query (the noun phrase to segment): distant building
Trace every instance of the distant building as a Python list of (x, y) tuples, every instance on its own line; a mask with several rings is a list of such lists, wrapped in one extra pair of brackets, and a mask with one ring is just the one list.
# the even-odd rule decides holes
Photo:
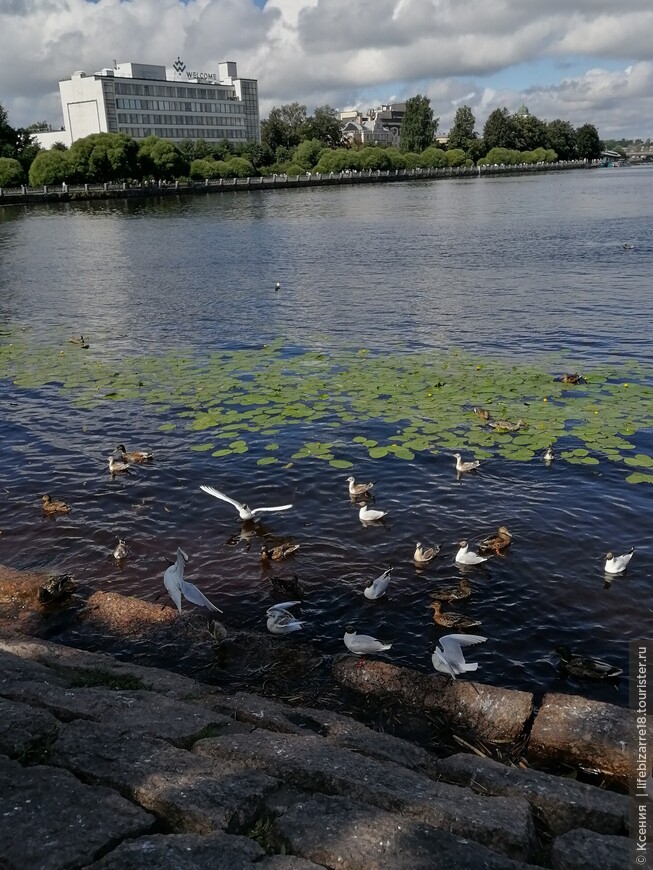
[(343, 124), (343, 136), (353, 142), (363, 145), (378, 144), (392, 145), (399, 148), (400, 140), (400, 129), (405, 111), (405, 102), (368, 109), (367, 113), (363, 113), (358, 110), (351, 110), (340, 112), (339, 117)]
[(37, 133), (33, 135), (42, 148), (50, 148), (58, 141), (68, 146), (78, 139), (100, 132), (121, 132), (139, 140), (154, 135), (177, 142), (204, 139), (215, 142), (225, 139), (234, 144), (260, 141), (260, 123), (257, 80), (238, 78), (236, 62), (219, 63), (217, 73), (190, 71), (179, 57), (170, 69), (163, 66), (133, 63), (121, 63), (92, 74), (81, 71), (74, 72), (70, 79), (59, 82), (65, 128), (60, 131)]
[(516, 115), (526, 117), (531, 115), (530, 111), (526, 105), (522, 104), (516, 111)]

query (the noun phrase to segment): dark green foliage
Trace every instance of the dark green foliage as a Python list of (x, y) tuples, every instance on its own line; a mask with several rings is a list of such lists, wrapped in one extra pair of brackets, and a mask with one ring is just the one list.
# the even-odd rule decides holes
[(268, 118), (261, 123), (261, 141), (263, 145), (268, 147), (275, 153), (280, 146), (293, 149), (302, 141), (302, 130), (306, 121), (306, 107), (296, 102), (278, 107), (273, 107), (269, 114)]
[(189, 161), (171, 141), (152, 135), (141, 141), (138, 153), (138, 159), (140, 167), (140, 177), (151, 177), (158, 179), (173, 180), (181, 175), (188, 173), (189, 169)]
[(516, 127), (516, 142), (515, 147), (521, 151), (530, 151), (542, 146), (545, 146), (547, 142), (547, 128), (546, 124), (535, 116), (530, 115), (514, 115), (513, 117)]
[(140, 176), (138, 157), (139, 144), (124, 133), (97, 133), (78, 140), (73, 143), (68, 151), (71, 170), (71, 179), (80, 183), (95, 182), (102, 183), (116, 181), (126, 181)]
[(343, 144), (342, 124), (335, 109), (328, 105), (315, 108), (314, 114), (306, 119), (301, 130), (302, 139), (316, 139), (325, 147), (336, 148)]
[(57, 185), (68, 180), (71, 173), (68, 151), (54, 150), (40, 152), (32, 163), (29, 172), (29, 185), (36, 187), (47, 185)]
[(319, 161), (320, 157), (325, 148), (318, 138), (306, 139), (298, 145), (293, 154), (293, 161), (306, 170), (312, 169)]
[(470, 140), (476, 140), (478, 137), (475, 131), (475, 117), (470, 107), (465, 105), (457, 109), (454, 119), (454, 123), (449, 134), (448, 149), (462, 149), (464, 152), (468, 150)]
[(508, 112), (508, 108), (496, 108), (489, 116), (485, 124), (483, 133), (486, 149), (490, 150), (494, 148), (517, 149), (518, 145), (518, 130), (516, 118)]
[(7, 157), (0, 157), (0, 188), (7, 187), (18, 187), (24, 183), (24, 171), (19, 161), (13, 158)]
[(432, 144), (436, 133), (439, 119), (434, 119), (429, 97), (418, 95), (407, 100), (405, 114), (401, 124), (400, 133), (401, 152), (422, 152)]
[(577, 129), (576, 134), (576, 158), (581, 159), (594, 160), (600, 158), (603, 148), (598, 132), (595, 126), (591, 124), (586, 124)]
[(547, 124), (547, 140), (546, 145), (555, 151), (559, 160), (571, 160), (576, 158), (576, 134), (572, 125), (568, 122), (557, 119)]

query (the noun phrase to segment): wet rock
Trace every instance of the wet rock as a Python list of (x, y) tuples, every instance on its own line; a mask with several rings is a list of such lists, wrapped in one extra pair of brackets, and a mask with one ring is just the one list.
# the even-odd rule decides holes
[(404, 668), (378, 661), (356, 660), (346, 655), (334, 661), (332, 673), (336, 682), (363, 694), (378, 697), (393, 697), (415, 709), (433, 711), (444, 717), (452, 728), (485, 740), (501, 742), (515, 741), (522, 735), (533, 710), (533, 694), (462, 680), (453, 681), (447, 677), (426, 675)]
[(266, 773), (296, 787), (349, 797), (354, 800), (372, 804), (389, 812), (406, 814), (436, 827), (469, 837), (511, 857), (524, 860), (529, 856), (534, 844), (533, 824), (528, 804), (523, 799), (498, 797), (482, 798), (465, 789), (435, 782), (419, 774), (388, 762), (383, 763), (329, 744), (318, 736), (278, 734), (258, 730), (251, 734), (212, 738), (198, 742), (193, 749), (195, 753), (218, 761), (222, 764), (238, 763)]
[(239, 831), (260, 815), (265, 799), (277, 786), (277, 780), (238, 762), (215, 764), (208, 759), (139, 733), (112, 728), (106, 725), (77, 720), (62, 726), (51, 753), (51, 763), (68, 769), (86, 781), (115, 788), (163, 820), (172, 832), (205, 834), (215, 830)]
[(25, 704), (14, 702), (0, 698), (0, 754), (18, 759), (22, 762), (34, 758), (41, 760), (42, 756), (46, 754), (49, 746), (55, 739), (60, 725), (55, 718), (44, 710), (36, 710)]
[(0, 866), (9, 870), (16, 868), (37, 868), (41, 870), (55, 870), (85, 865), (94, 859), (97, 853), (122, 838), (138, 836), (152, 830), (154, 818), (108, 788), (88, 787), (66, 771), (40, 766), (25, 768), (15, 762), (0, 756)]
[(381, 809), (342, 797), (318, 797), (296, 805), (274, 822), (271, 833), (274, 840), (291, 851), (324, 866), (341, 868), (345, 870), (452, 870), (514, 870), (525, 866), (472, 841)]
[(459, 754), (438, 761), (438, 769), (443, 780), (461, 785), (478, 788), (485, 794), (522, 797), (528, 801), (551, 834), (562, 834), (574, 828), (582, 827), (603, 833), (624, 834), (627, 828), (629, 805), (628, 797), (573, 780), (555, 776), (531, 769), (511, 768), (492, 760), (466, 754)]
[(629, 710), (617, 706), (576, 696), (554, 693), (545, 695), (532, 727), (528, 748), (528, 759), (543, 766), (560, 763), (589, 770), (596, 770), (625, 784), (628, 780), (629, 758)]
[(554, 870), (586, 870), (591, 867), (603, 870), (625, 870), (629, 865), (629, 850), (630, 844), (627, 837), (608, 835), (602, 835), (582, 829), (578, 829), (569, 832), (557, 838), (553, 845), (551, 857), (551, 865)]

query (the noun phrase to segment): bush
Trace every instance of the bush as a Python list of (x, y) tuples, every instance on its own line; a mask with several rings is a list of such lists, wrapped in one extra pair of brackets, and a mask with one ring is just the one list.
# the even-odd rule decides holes
[(32, 187), (38, 187), (46, 185), (59, 185), (70, 177), (71, 169), (68, 151), (51, 150), (40, 152), (35, 158), (30, 167), (29, 174), (29, 182)]
[(448, 166), (446, 154), (442, 149), (432, 146), (423, 151), (419, 156), (420, 163), (418, 164), (423, 168), (440, 168)]
[(215, 179), (222, 177), (220, 166), (224, 166), (227, 164), (208, 158), (193, 160), (190, 165), (190, 178), (194, 180)]
[(445, 152), (447, 163), (450, 167), (457, 167), (466, 165), (467, 161), (465, 153), (462, 149), (452, 149)]
[(22, 167), (18, 160), (12, 158), (0, 157), (0, 187), (17, 187), (22, 185), (24, 181), (24, 172)]

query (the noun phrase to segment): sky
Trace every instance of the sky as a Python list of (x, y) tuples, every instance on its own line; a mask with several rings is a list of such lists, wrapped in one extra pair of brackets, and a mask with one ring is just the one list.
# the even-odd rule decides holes
[(592, 122), (603, 139), (653, 137), (653, 0), (461, 0), (0, 0), (0, 99), (14, 128), (45, 120), (58, 129), (63, 123), (57, 83), (78, 69), (91, 73), (127, 61), (171, 66), (178, 56), (193, 70), (216, 71), (219, 61), (236, 60), (240, 76), (258, 79), (262, 119), (272, 107), (296, 101), (306, 105), (309, 115), (318, 105), (365, 110), (421, 94), (429, 97), (442, 134), (448, 133), (458, 106), (468, 105), (476, 117), (479, 134), (491, 110), (505, 107), (514, 113), (522, 104), (543, 121), (561, 118), (576, 127)]

